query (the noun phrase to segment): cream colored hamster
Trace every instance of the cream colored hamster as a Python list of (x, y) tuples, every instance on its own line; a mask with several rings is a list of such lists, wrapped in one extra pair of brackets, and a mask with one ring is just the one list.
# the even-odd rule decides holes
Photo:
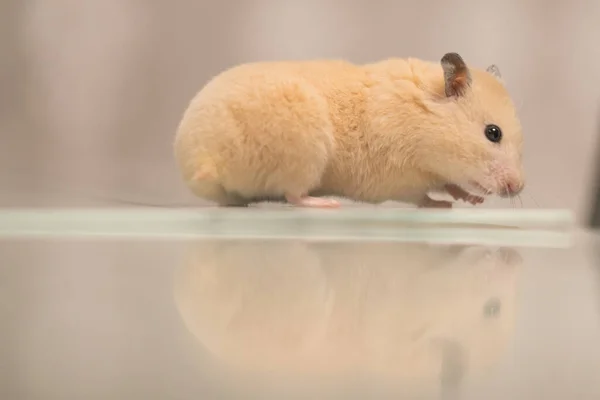
[(223, 206), (241, 206), (264, 200), (286, 201), (296, 206), (313, 207), (337, 207), (339, 202), (327, 197), (338, 197), (374, 204), (392, 200), (427, 207), (451, 207), (451, 202), (432, 200), (428, 193), (444, 191), (453, 197), (475, 204), (482, 202), (484, 195), (494, 194), (506, 197), (518, 194), (525, 186), (521, 162), (522, 148), (521, 125), (512, 101), (495, 66), (482, 70), (468, 67), (459, 53), (448, 53), (437, 63), (414, 59), (390, 59), (366, 65), (357, 65), (337, 60), (251, 63), (234, 67), (216, 76), (192, 99), (179, 124), (174, 145), (176, 158), (184, 180), (195, 195)]

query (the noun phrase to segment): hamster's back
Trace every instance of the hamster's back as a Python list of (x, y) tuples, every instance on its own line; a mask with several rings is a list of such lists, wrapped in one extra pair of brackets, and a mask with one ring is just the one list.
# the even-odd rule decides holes
[(334, 135), (337, 109), (353, 109), (344, 106), (344, 93), (363, 78), (361, 67), (342, 61), (304, 61), (300, 62), (268, 62), (244, 64), (225, 71), (214, 78), (193, 98), (180, 123), (175, 142), (175, 153), (185, 180), (195, 194), (203, 198), (217, 202), (222, 205), (243, 205), (257, 198), (285, 198), (289, 201), (300, 201), (317, 188), (335, 146)]

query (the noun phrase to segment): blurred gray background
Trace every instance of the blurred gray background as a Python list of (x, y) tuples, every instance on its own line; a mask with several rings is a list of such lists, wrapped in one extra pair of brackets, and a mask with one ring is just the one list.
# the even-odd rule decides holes
[[(269, 0), (208, 1), (86, 0), (5, 0), (0, 3), (1, 90), (0, 95), (0, 206), (59, 206), (118, 205), (120, 200), (164, 205), (199, 204), (181, 183), (172, 155), (172, 143), (176, 125), (189, 100), (210, 77), (234, 64), (259, 60), (322, 58), (343, 58), (359, 63), (390, 57), (416, 57), (437, 60), (447, 51), (458, 51), (473, 65), (498, 64), (518, 105), (525, 130), (525, 161), (529, 187), (523, 197), (525, 207), (565, 207), (575, 210), (580, 218), (587, 216), (596, 177), (594, 173), (600, 72), (600, 2), (595, 0), (547, 1), (539, 0), (465, 1)], [(511, 207), (509, 200), (493, 200), (487, 207)]]

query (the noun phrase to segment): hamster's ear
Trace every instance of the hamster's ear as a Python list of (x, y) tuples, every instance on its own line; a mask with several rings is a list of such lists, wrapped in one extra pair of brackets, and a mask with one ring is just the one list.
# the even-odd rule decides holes
[(464, 95), (471, 84), (472, 80), (469, 69), (461, 56), (456, 53), (446, 53), (441, 60), (441, 64), (444, 72), (445, 88), (446, 97), (456, 97)]
[(495, 77), (499, 80), (502, 81), (502, 76), (498, 67), (495, 64), (489, 65), (486, 70), (486, 71)]

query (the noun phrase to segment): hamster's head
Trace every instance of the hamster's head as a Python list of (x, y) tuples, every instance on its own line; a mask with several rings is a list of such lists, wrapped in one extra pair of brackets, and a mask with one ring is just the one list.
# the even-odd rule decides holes
[(515, 107), (502, 81), (498, 67), (493, 65), (484, 70), (470, 69), (459, 54), (449, 52), (441, 60), (444, 86), (442, 99), (438, 102), (435, 111), (434, 126), (430, 130), (427, 154), (423, 155), (430, 170), (450, 183), (458, 185), (467, 191), (482, 194), (493, 194), (505, 197), (516, 196), (524, 189), (525, 183), (522, 165), (522, 147), (523, 143), (521, 125)]

